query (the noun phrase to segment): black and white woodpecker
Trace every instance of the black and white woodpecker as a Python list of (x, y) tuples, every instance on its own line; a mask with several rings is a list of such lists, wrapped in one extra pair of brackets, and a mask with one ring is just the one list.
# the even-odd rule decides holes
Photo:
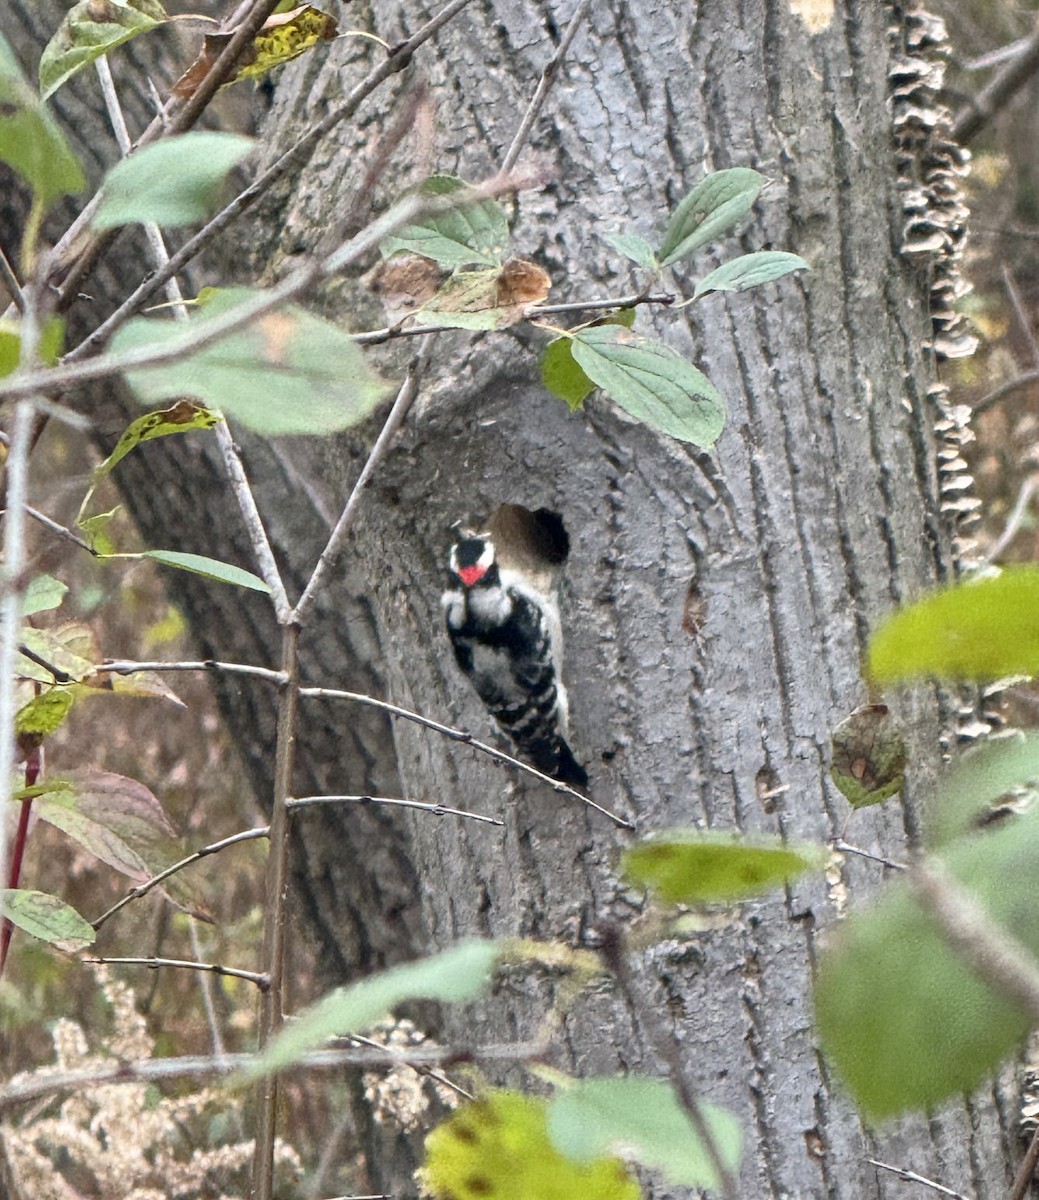
[(576, 761), (567, 742), (568, 704), (561, 676), (562, 638), (558, 609), (552, 597), (532, 587), (521, 574), (498, 563), (492, 540), (487, 534), (466, 535), (452, 547), (449, 560), (449, 586), (443, 597), (446, 622), (458, 665), (468, 677), (478, 695), (513, 742), (520, 757), (544, 773), (572, 786), (585, 787), (589, 779), (583, 767)]

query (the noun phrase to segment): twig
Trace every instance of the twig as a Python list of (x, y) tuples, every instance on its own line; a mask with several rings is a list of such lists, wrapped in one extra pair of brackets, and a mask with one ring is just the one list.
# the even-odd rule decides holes
[(421, 802), (403, 798), (381, 797), (366, 795), (318, 795), (305, 797), (293, 798), (286, 801), (286, 806), (290, 811), (312, 806), (335, 803), (370, 804), (403, 807), (424, 811), (437, 816), (455, 816), (500, 826), (505, 823), (500, 819), (438, 804)]
[[(279, 0), (254, 0), (222, 51), (193, 92), (185, 101), (167, 102), (166, 110), (153, 119), (136, 143), (136, 149), (162, 138), (185, 132), (193, 126), (209, 102), (231, 73), (246, 46), (251, 42)], [(121, 228), (93, 235), (88, 228), (100, 201), (99, 191), (93, 196), (48, 256), (47, 276), (51, 281), (62, 278), (57, 308), (64, 310), (75, 298), (82, 282), (102, 253), (123, 232)]]
[[(268, 586), (279, 622), (284, 623), (290, 607), (282, 580), (240, 457), (225, 422), (219, 422), (215, 428), (217, 442), (233, 494), (238, 502), (261, 574)], [(116, 90), (106, 58), (102, 57), (96, 63), (108, 112), (120, 147), (124, 155), (130, 151), (130, 140)], [(154, 222), (146, 222), (145, 227), (154, 264), (159, 270), (169, 263), (170, 257), (160, 229)], [(174, 276), (167, 281), (167, 296), (173, 304), (175, 319), (186, 323), (188, 315), (179, 284)]]
[(952, 140), (966, 146), (972, 139), (1024, 84), (1039, 66), (1039, 20), (1035, 28), (1020, 53), (1005, 65), (990, 81), (956, 116), (951, 132)]
[[(25, 535), (25, 504), (27, 491), (28, 459), (34, 417), (33, 404), (26, 399), (16, 405), (9, 453), (6, 465), (7, 478), (6, 513), (4, 520), (4, 559), (0, 581), (4, 586), (0, 598), (0, 806), (6, 810), (6, 802), (10, 799), (15, 761), (14, 721), (15, 717), (15, 664), (20, 638), (22, 597), (17, 582), (23, 574), (26, 558)], [(7, 864), (7, 820), (0, 820), (0, 864)], [(0, 922), (3, 916), (3, 899), (0, 895)]]
[(499, 761), (514, 767), (538, 779), (557, 792), (571, 796), (604, 815), (619, 827), (634, 830), (634, 823), (627, 818), (618, 816), (571, 787), (539, 771), (528, 764), (476, 739), (466, 731), (456, 729), (394, 704), (362, 694), (336, 689), (312, 687), (300, 688), (301, 697), (346, 700), (377, 708), (390, 714), (413, 722), (437, 732), (451, 740), (465, 744)]
[(25, 510), (27, 515), (59, 537), (85, 550), (94, 557), (98, 557), (98, 553), (95, 548), (68, 528), (60, 524), (36, 509), (26, 505)]
[(1004, 264), (1002, 271), (1002, 277), (1005, 290), (1017, 323), (1022, 335), (1028, 343), (1034, 368), (1039, 369), (1039, 349), (1029, 316), (1024, 305), (1010, 269)]
[(90, 924), (96, 932), (110, 918), (132, 901), (141, 897), (182, 869), (202, 859), (233, 845), (270, 836), (268, 825), (240, 832), (205, 846), (189, 855), (132, 889), (124, 897), (98, 918)]
[(718, 1188), (727, 1200), (740, 1200), (737, 1182), (725, 1161), (706, 1118), (701, 1102), (688, 1079), (676, 1039), (664, 1026), (660, 1012), (652, 1006), (640, 1002), (626, 959), (627, 949), (620, 927), (610, 926), (603, 930), (601, 953), (631, 1014), (645, 1029), (653, 1050), (667, 1066), (669, 1077), (682, 1107), (690, 1121), (715, 1174)]
[[(212, 1051), (217, 1056), (226, 1053), (226, 1047), (216, 1009), (213, 991), (213, 982), (209, 972), (198, 972), (197, 980), (210, 1032)], [(206, 958), (202, 948), (198, 921), (190, 920), (187, 924), (193, 953), (197, 962)]]
[(1001, 384), (981, 398), (978, 402), (972, 405), (972, 413), (976, 414), (986, 411), (1009, 395), (1030, 385), (1039, 382), (1039, 370), (1024, 372)]
[(971, 1198), (950, 1189), (910, 1170), (888, 1164), (868, 1157), (867, 1162), (874, 1166), (896, 1174), (902, 1181), (918, 1183), (955, 1200), (971, 1200)]
[(18, 653), (49, 673), (57, 684), (66, 684), (72, 682), (73, 678), (70, 674), (57, 667), (38, 654), (25, 644), (19, 642)]
[[(420, 1075), (430, 1078), (451, 1090), (466, 1100), (476, 1099), (474, 1095), (451, 1080), (441, 1072), (426, 1065), (408, 1061), (406, 1049), (394, 1048), (403, 1055), (404, 1064), (410, 1067)], [(375, 1048), (383, 1048), (384, 1044), (360, 1034), (349, 1034), (338, 1040)]]
[(982, 909), (974, 896), (962, 886), (940, 861), (931, 859), (914, 866), (907, 877), (925, 911), (936, 921), (947, 943), (982, 982), (1025, 1011), (1033, 1021), (1039, 1021), (1039, 966), (1034, 957)]
[(908, 869), (906, 864), (886, 858), (850, 844), (838, 837), (832, 843), (834, 850), (843, 853), (847, 853), (859, 856), (878, 863), (888, 868), (900, 871)]
[(184, 335), (119, 355), (110, 355), (0, 380), (0, 399), (20, 398), (42, 390), (58, 390), (132, 370), (182, 359), (247, 326), (305, 292), (320, 281), (338, 273), (367, 256), (385, 238), (408, 223), (438, 215), (533, 184), (535, 177), (498, 176), (446, 196), (430, 196), (418, 193), (407, 196), (328, 256), (311, 259), (285, 276), (284, 280), (208, 321), (191, 323)]
[(384, 460), (416, 397), (420, 378), (427, 369), (436, 334), (428, 334), (415, 357), (409, 365), (403, 382), (389, 414), (308, 582), (291, 618), (301, 624), (305, 622), (331, 570), (334, 566), (355, 520), (363, 493), (378, 468)]
[[(279, 691), (272, 812), (269, 834), (270, 849), (267, 863), (263, 945), (261, 961), (268, 975), (269, 987), (261, 994), (258, 1027), (258, 1043), (261, 1049), (267, 1047), (283, 1021), (283, 995), (287, 914), (285, 902), (289, 882), (288, 869), (290, 823), (286, 802), (290, 799), (295, 756), (299, 691), (298, 624), (287, 624), (282, 627), (281, 667), (287, 679)], [(278, 1075), (266, 1075), (257, 1085), (258, 1111), (252, 1174), (253, 1200), (271, 1200), (277, 1117)]]
[(20, 312), (24, 311), (25, 303), (22, 291), (22, 286), (12, 265), (2, 247), (0, 247), (0, 280), (6, 288), (16, 309)]
[(260, 573), (271, 592), (271, 597), (279, 625), (291, 619), (291, 607), (273, 552), (242, 463), (226, 422), (221, 421), (215, 427), (217, 442), (229, 481), (243, 517)]
[[(531, 305), (525, 311), (526, 317), (533, 319), (547, 315), (628, 308), (635, 307), (641, 304), (656, 304), (668, 306), (674, 303), (675, 297), (669, 294), (649, 295), (643, 293), (626, 297), (549, 305)], [(457, 332), (457, 326), (447, 325), (426, 325), (404, 326), (399, 323), (395, 325), (351, 335), (353, 342), (362, 345), (380, 344), (397, 339), (433, 333)]]
[(994, 562), (1010, 544), (1016, 535), (1025, 516), (1039, 483), (1036, 476), (1032, 475), (1024, 480), (1019, 490), (1015, 503), (1002, 532), (990, 548), (984, 557), (985, 562), (990, 563)]
[(564, 33), (556, 52), (545, 67), (538, 85), (518, 128), (512, 143), (503, 160), (501, 168), (503, 172), (511, 170), (515, 165), (546, 98), (549, 90), (554, 82), (571, 44), (588, 10), (590, 0), (579, 0), (577, 7)]
[(442, 11), (399, 47), (358, 85), (342, 103), (305, 134), (171, 257), (170, 262), (146, 280), (91, 334), (65, 357), (65, 362), (75, 362), (87, 357), (97, 350), (173, 276), (277, 181), (296, 166), (300, 157), (336, 126), (353, 115), (364, 100), (388, 79), (408, 66), (418, 48), (473, 0), (453, 0)]
[(141, 672), (216, 671), (240, 674), (257, 677), (277, 685), (284, 684), (286, 677), (284, 673), (273, 669), (254, 665), (213, 660), (162, 661), (108, 660), (94, 668), (95, 673), (106, 673), (131, 674)]
[(1031, 1189), (1039, 1162), (1039, 1128), (1037, 1128), (1014, 1177), (1009, 1195), (1007, 1200), (1024, 1200)]
[(229, 967), (218, 964), (147, 956), (148, 957), (109, 957), (85, 958), (85, 962), (112, 965), (138, 965), (154, 970), (165, 967), (187, 969), (241, 979), (254, 984), (262, 990), (268, 988), (269, 980), (265, 974)]
[[(262, 1054), (236, 1053), (231, 1055), (152, 1058), (136, 1061), (113, 1062), (109, 1065), (42, 1074), (35, 1073), (0, 1088), (0, 1112), (43, 1096), (113, 1083), (160, 1082), (186, 1078), (226, 1077), (238, 1072), (247, 1072), (260, 1064)], [(477, 1059), (488, 1061), (525, 1061), (537, 1055), (542, 1048), (528, 1043), (496, 1043), (461, 1054), (442, 1047), (417, 1047), (408, 1054), (413, 1062), (440, 1065)], [(291, 1070), (340, 1069), (344, 1066), (370, 1068), (399, 1066), (400, 1053), (386, 1049), (379, 1051), (367, 1048), (363, 1050), (321, 1050), (304, 1055), (293, 1064)]]
[(676, 297), (670, 293), (648, 294), (644, 292), (614, 299), (604, 299), (547, 305), (532, 305), (527, 310), (527, 315), (533, 318), (544, 315), (562, 314), (576, 312), (631, 308), (644, 304), (655, 304), (667, 307), (674, 303)]

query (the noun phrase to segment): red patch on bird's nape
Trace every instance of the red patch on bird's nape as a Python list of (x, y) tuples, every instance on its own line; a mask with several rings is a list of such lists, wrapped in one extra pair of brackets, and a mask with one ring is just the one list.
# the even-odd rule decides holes
[(458, 576), (466, 587), (471, 587), (479, 581), (486, 573), (487, 568), (482, 565), (478, 564), (473, 566), (459, 567), (457, 571)]

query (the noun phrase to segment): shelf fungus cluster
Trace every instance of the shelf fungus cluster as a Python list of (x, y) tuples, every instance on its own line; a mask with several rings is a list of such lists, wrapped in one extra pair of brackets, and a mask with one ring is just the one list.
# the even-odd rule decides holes
[[(901, 253), (925, 274), (930, 293), (931, 332), (925, 346), (937, 362), (969, 356), (978, 344), (964, 316), (956, 311), (956, 301), (971, 289), (960, 272), (969, 214), (960, 185), (969, 168), (970, 153), (951, 139), (951, 113), (939, 102), (948, 50), (945, 22), (925, 10), (919, 0), (891, 0), (891, 53), (889, 78), (896, 163), (903, 214)], [(976, 496), (964, 449), (974, 439), (968, 406), (950, 403), (948, 385), (936, 381), (927, 392), (935, 423), (940, 510), (952, 534), (952, 548), (957, 572), (968, 572), (979, 565), (971, 529), (980, 519), (981, 500)], [(950, 697), (953, 719), (947, 742), (970, 743), (1002, 724), (996, 696), (972, 694)]]
[(945, 23), (914, 3), (893, 4), (895, 22), (891, 27), (892, 51), (889, 79), (898, 178), (905, 219), (900, 252), (929, 273), (933, 352), (939, 360), (971, 355), (978, 345), (964, 317), (955, 310), (956, 301), (970, 289), (958, 269), (964, 248), (969, 210), (964, 202), (961, 181), (968, 171), (970, 153), (950, 139), (951, 113), (936, 100), (944, 78), (947, 38)]

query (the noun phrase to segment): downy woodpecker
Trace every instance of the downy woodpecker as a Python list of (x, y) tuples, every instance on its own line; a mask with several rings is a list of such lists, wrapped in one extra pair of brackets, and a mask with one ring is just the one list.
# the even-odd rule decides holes
[(558, 610), (551, 597), (529, 586), (519, 574), (498, 564), (494, 544), (488, 535), (467, 535), (451, 548), (449, 563), (449, 587), (442, 597), (446, 620), (457, 663), (496, 720), (513, 741), (521, 757), (546, 774), (573, 786), (584, 787), (589, 779), (567, 745), (568, 706), (560, 672), (562, 641)]

